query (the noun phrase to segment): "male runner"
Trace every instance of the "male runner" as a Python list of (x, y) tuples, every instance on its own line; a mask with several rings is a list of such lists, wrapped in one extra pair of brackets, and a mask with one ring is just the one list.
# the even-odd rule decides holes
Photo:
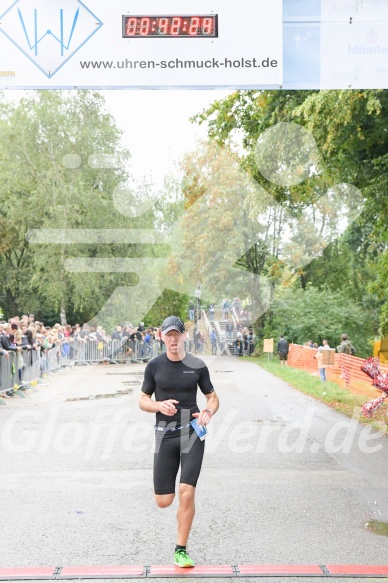
[[(181, 469), (179, 492), (179, 504), (177, 514), (178, 537), (174, 557), (175, 564), (181, 567), (192, 567), (196, 564), (188, 555), (186, 547), (195, 512), (194, 500), (196, 486), (200, 471), (204, 452), (204, 441), (201, 441), (189, 423), (196, 417), (199, 425), (206, 426), (218, 409), (219, 401), (210, 379), (208, 368), (202, 360), (190, 354), (185, 353), (184, 345), (186, 338), (186, 331), (183, 323), (178, 317), (170, 316), (162, 323), (162, 338), (165, 343), (166, 351), (150, 361), (147, 365), (139, 405), (143, 411), (156, 413), (156, 445), (154, 457), (154, 486), (156, 503), (161, 509), (171, 505), (175, 496), (175, 486), (176, 478), (180, 465)], [(196, 402), (198, 385), (207, 400), (207, 408), (200, 411)], [(155, 393), (155, 401), (151, 398)]]

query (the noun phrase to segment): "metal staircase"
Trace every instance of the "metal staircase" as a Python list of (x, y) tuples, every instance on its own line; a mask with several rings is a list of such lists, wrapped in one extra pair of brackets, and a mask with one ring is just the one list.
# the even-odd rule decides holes
[[(236, 345), (235, 343), (237, 334), (235, 317), (232, 313), (232, 319), (234, 326), (233, 333), (227, 333), (226, 330), (227, 320), (209, 320), (204, 310), (201, 311), (201, 319), (208, 337), (209, 337), (211, 331), (215, 331), (217, 342), (217, 355), (235, 355), (236, 351)], [(222, 336), (225, 338), (224, 343), (222, 340)]]

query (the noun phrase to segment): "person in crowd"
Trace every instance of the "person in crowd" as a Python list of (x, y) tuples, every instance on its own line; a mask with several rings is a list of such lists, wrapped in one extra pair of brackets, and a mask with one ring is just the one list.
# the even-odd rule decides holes
[(155, 336), (156, 340), (160, 343), (159, 344), (160, 351), (162, 351), (162, 345), (164, 344), (162, 340), (162, 335), (161, 326), (158, 326), (156, 329)]
[(206, 340), (206, 336), (204, 332), (202, 331), (200, 331), (200, 339), (199, 348), (200, 354), (204, 354), (205, 350)]
[(70, 343), (69, 338), (64, 338), (61, 342), (60, 353), (62, 358), (69, 360), (70, 356)]
[(312, 340), (308, 340), (307, 345), (309, 348), (314, 348), (314, 344)]
[(131, 326), (130, 328), (129, 324), (125, 324), (122, 331), (122, 336), (123, 340), (125, 338), (129, 339), (131, 334)]
[[(2, 329), (0, 337), (0, 344), (3, 349), (7, 352), (19, 352), (21, 351), (21, 347), (17, 347), (10, 339), (11, 333), (11, 325), (8, 323), (4, 323), (2, 327)], [(12, 334), (12, 338), (13, 340), (13, 336)]]
[(122, 339), (125, 344), (122, 349), (126, 352), (125, 353), (126, 358), (130, 357), (132, 353), (132, 343), (130, 337), (132, 332), (131, 327), (129, 323), (125, 323), (122, 332)]
[(195, 307), (193, 302), (191, 301), (189, 304), (188, 313), (189, 311), (189, 319), (190, 321), (194, 321), (194, 317)]
[(328, 342), (325, 338), (322, 342), (322, 345), (318, 347), (317, 351), (314, 357), (317, 359), (317, 363), (321, 382), (325, 382), (326, 380), (326, 371), (327, 365), (322, 364), (323, 356), (323, 351), (326, 350), (330, 350), (330, 347)]
[(35, 339), (35, 341), (36, 349), (39, 350), (39, 365), (40, 371), (42, 375), (47, 371), (47, 360), (46, 355), (43, 350), (43, 343), (45, 338), (43, 334), (41, 333), (37, 333)]
[(13, 342), (15, 346), (19, 349), (16, 356), (16, 365), (18, 370), (18, 374), (19, 384), (22, 380), (23, 371), (26, 366), (23, 356), (22, 352), (24, 347), (23, 348), (22, 332), (20, 329), (16, 329), (14, 335)]
[(238, 319), (240, 319), (241, 313), (241, 302), (240, 298), (236, 297), (235, 297), (233, 301), (232, 305), (236, 313)]
[[(90, 326), (89, 333), (87, 340), (89, 346), (89, 350), (90, 350), (94, 351), (89, 353), (93, 355), (94, 357), (95, 351), (99, 351), (99, 335), (97, 332), (97, 328), (94, 326)], [(101, 352), (98, 354), (101, 355)]]
[(186, 337), (184, 345), (184, 349), (186, 353), (191, 353), (192, 343), (192, 341), (190, 337), (190, 330), (186, 330)]
[(103, 329), (101, 325), (98, 325), (95, 330), (95, 334), (98, 342), (103, 342), (103, 338), (102, 331)]
[(42, 346), (44, 338), (44, 335), (40, 333), (36, 333), (35, 340), (36, 345), (39, 349)]
[(72, 325), (71, 329), (71, 333), (68, 340), (69, 340), (69, 358), (70, 360), (74, 360), (76, 356), (76, 352), (75, 337), (76, 327)]
[(43, 349), (46, 351), (47, 351), (55, 346), (55, 342), (54, 337), (50, 332), (45, 338), (42, 344)]
[(58, 338), (61, 342), (65, 337), (65, 327), (59, 324), (54, 327), (57, 329), (58, 333)]
[(18, 324), (13, 321), (10, 324), (10, 329), (8, 329), (8, 335), (10, 343), (13, 344), (15, 343), (15, 334), (16, 332), (19, 328)]
[(17, 347), (21, 346), (19, 347), (23, 348), (22, 341), (22, 333), (21, 329), (16, 329), (14, 332), (13, 338), (13, 342)]
[(76, 361), (80, 361), (81, 362), (85, 360), (87, 340), (88, 338), (90, 329), (89, 325), (85, 323), (81, 329), (80, 325), (74, 332), (75, 352), (75, 357)]
[(339, 346), (337, 346), (337, 352), (354, 356), (356, 353), (356, 349), (353, 345), (348, 338), (347, 334), (342, 334), (341, 337), (341, 342)]
[(47, 371), (49, 366), (48, 363), (49, 354), (49, 350), (55, 346), (54, 343), (54, 338), (51, 332), (46, 334), (42, 340), (41, 345), (41, 363), (40, 361), (41, 370), (43, 373)]
[(255, 336), (252, 328), (249, 328), (248, 335), (248, 355), (251, 356), (252, 356), (255, 348)]
[[(131, 350), (131, 356), (135, 361), (137, 357), (137, 345), (138, 339), (137, 334), (137, 329), (133, 327), (131, 327), (129, 332), (130, 332), (129, 340), (128, 345)], [(141, 333), (139, 333), (140, 338), (141, 337)]]
[(70, 337), (72, 333), (72, 329), (71, 325), (66, 325), (65, 328), (64, 332), (64, 336), (65, 338), (69, 338)]
[(210, 321), (214, 321), (215, 308), (215, 304), (213, 303), (209, 304), (208, 312), (209, 314), (209, 319)]
[(287, 341), (282, 334), (277, 344), (277, 353), (279, 357), (280, 364), (286, 366), (287, 364), (288, 355), (289, 349), (289, 345)]
[(247, 355), (248, 353), (248, 334), (249, 336), (248, 328), (246, 327), (244, 327), (242, 331), (242, 335), (243, 351), (244, 355)]
[(143, 359), (145, 355), (144, 352), (145, 348), (144, 343), (145, 332), (143, 330), (142, 332), (138, 331), (138, 333), (140, 336), (140, 337), (137, 342), (138, 356), (141, 359)]
[(135, 328), (132, 333), (130, 337), (133, 342), (141, 342), (142, 338), (141, 332), (140, 330)]
[(29, 326), (25, 332), (25, 336), (27, 340), (27, 346), (33, 349), (37, 349), (36, 338), (36, 328), (33, 326)]
[(221, 310), (222, 308), (223, 318), (225, 320), (229, 320), (229, 315), (231, 307), (231, 303), (230, 299), (226, 298), (224, 298), (223, 302), (222, 300)]
[(152, 342), (152, 338), (150, 329), (147, 329), (145, 332), (144, 338), (145, 352), (145, 356), (149, 356), (150, 355), (152, 351), (151, 346)]
[(235, 355), (240, 356), (242, 356), (243, 352), (243, 336), (241, 331), (239, 330), (238, 330), (236, 335), (235, 346)]
[(57, 347), (56, 354), (55, 352), (57, 358), (58, 364), (59, 364), (61, 353), (61, 341), (59, 337), (59, 329), (54, 326), (51, 331), (51, 334), (47, 336), (51, 336), (52, 340), (50, 340), (51, 344), (53, 345), (49, 348), (52, 348)]
[[(0, 397), (3, 398), (9, 398), (13, 393), (13, 389), (6, 390), (5, 388), (0, 386)], [(5, 359), (9, 359), (9, 352), (2, 347), (1, 342), (0, 345), (0, 357)], [(0, 324), (0, 337), (2, 334), (2, 324)]]
[[(17, 332), (20, 333), (21, 341), (22, 348), (31, 349), (32, 347), (31, 343), (26, 333), (27, 331), (26, 329), (23, 333), (20, 327)], [(31, 337), (31, 333), (30, 331), (30, 335)]]
[(214, 330), (213, 329), (210, 333), (209, 337), (211, 342), (211, 349), (212, 355), (216, 355), (217, 353), (217, 338), (216, 334)]
[(201, 339), (201, 334), (200, 330), (197, 330), (194, 335), (194, 347), (195, 353), (199, 352), (199, 347)]
[(121, 341), (123, 336), (122, 327), (121, 325), (117, 325), (111, 335), (112, 340), (116, 340)]
[(221, 329), (220, 336), (220, 347), (221, 355), (226, 354), (226, 334), (225, 330)]
[(101, 338), (104, 344), (108, 344), (111, 339), (110, 337), (102, 327), (101, 328), (100, 332)]
[(225, 327), (226, 335), (227, 340), (232, 340), (233, 338), (234, 324), (232, 320), (231, 320), (227, 322)]
[(84, 324), (80, 330), (80, 334), (79, 332), (80, 338), (81, 338), (86, 340), (88, 337), (90, 332), (90, 328), (89, 324), (85, 323)]

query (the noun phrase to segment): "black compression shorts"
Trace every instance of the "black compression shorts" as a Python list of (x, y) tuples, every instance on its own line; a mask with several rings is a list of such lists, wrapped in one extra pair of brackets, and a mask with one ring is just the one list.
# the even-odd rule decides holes
[(173, 437), (164, 433), (156, 431), (156, 444), (154, 458), (154, 490), (156, 495), (170, 494), (175, 493), (176, 476), (181, 465), (180, 483), (188, 484), (195, 487), (200, 473), (204, 452), (204, 442), (199, 439), (194, 432), (184, 432), (177, 431)]

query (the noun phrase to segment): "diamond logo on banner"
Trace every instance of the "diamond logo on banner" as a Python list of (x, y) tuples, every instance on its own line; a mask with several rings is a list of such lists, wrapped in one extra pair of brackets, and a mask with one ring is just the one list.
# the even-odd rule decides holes
[(24, 53), (48, 78), (52, 78), (58, 71), (97, 31), (103, 24), (80, 0), (35, 0), (32, 6), (31, 0), (16, 0), (0, 17), (0, 29), (18, 49)]

